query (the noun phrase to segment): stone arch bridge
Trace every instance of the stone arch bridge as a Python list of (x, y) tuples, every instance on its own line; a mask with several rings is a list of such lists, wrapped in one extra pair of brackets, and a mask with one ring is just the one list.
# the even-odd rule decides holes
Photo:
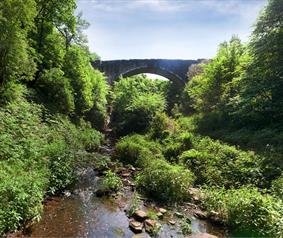
[(191, 65), (200, 63), (202, 61), (201, 59), (195, 60), (184, 60), (162, 59), (131, 59), (129, 60), (120, 60), (100, 61), (100, 60), (92, 62), (92, 66), (100, 71), (105, 73), (109, 83), (112, 84), (121, 77), (128, 77), (139, 74), (144, 73), (151, 73), (159, 75), (164, 77), (176, 83), (183, 85), (187, 82), (187, 73), (188, 69)]

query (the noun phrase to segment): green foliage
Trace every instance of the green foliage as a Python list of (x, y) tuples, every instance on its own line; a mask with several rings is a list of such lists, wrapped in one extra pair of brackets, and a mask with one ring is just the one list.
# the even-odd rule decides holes
[(183, 235), (188, 235), (192, 233), (192, 228), (191, 221), (189, 219), (185, 218), (183, 219), (182, 220), (182, 221), (180, 225), (181, 230)]
[(109, 172), (108, 170), (103, 178), (103, 180), (101, 185), (101, 189), (103, 192), (114, 191), (118, 191), (120, 187), (121, 189), (122, 183), (122, 182), (121, 178), (116, 175), (116, 174), (109, 170)]
[(174, 134), (171, 136), (166, 138), (163, 142), (164, 146), (163, 151), (163, 153), (166, 159), (172, 162), (178, 162), (178, 157), (182, 152), (191, 148), (192, 146), (192, 144), (193, 134), (186, 132), (181, 132)]
[(164, 139), (169, 136), (173, 134), (176, 131), (177, 127), (177, 126), (174, 120), (169, 117), (163, 112), (164, 113), (157, 113), (154, 117), (151, 122), (150, 129), (149, 133), (151, 138), (156, 139)]
[(203, 73), (199, 74), (192, 78), (186, 86), (185, 91), (193, 104), (193, 108), (199, 112), (210, 112), (227, 109), (226, 108), (229, 101), (229, 97), (233, 96), (236, 91), (236, 87), (233, 87), (234, 81), (241, 75), (242, 69), (242, 61), (244, 61), (244, 47), (238, 38), (233, 37), (229, 43), (225, 42), (221, 44), (217, 53), (216, 57), (211, 60), (207, 65), (202, 64)]
[(94, 70), (89, 62), (89, 58), (87, 52), (76, 46), (72, 46), (68, 51), (65, 57), (64, 69), (65, 75), (69, 80), (75, 93), (75, 106), (77, 115), (82, 115), (86, 112), (90, 110), (94, 105), (94, 96), (93, 92), (96, 79), (96, 77), (101, 77), (100, 73)]
[(188, 189), (192, 186), (194, 181), (194, 177), (193, 173), (189, 170), (181, 166), (177, 165), (172, 165), (164, 160), (160, 159), (154, 159), (156, 160), (149, 161), (143, 171), (138, 175), (137, 180), (138, 186), (148, 195), (154, 198), (164, 202), (178, 202), (190, 199), (189, 198)]
[(249, 48), (252, 58), (252, 60), (248, 66), (244, 76), (241, 82), (241, 92), (237, 102), (238, 106), (236, 110), (237, 117), (242, 117), (244, 122), (256, 128), (270, 125), (277, 122), (282, 123), (283, 113), (282, 115), (283, 101), (282, 91), (283, 85), (283, 81), (282, 77), (283, 68), (282, 64), (283, 58), (283, 14), (282, 16), (283, 6), (281, 0), (270, 0), (264, 10), (260, 15), (255, 26), (249, 46)]
[(127, 136), (119, 140), (116, 145), (116, 154), (117, 158), (124, 162), (140, 166), (144, 166), (148, 159), (149, 160), (154, 160), (157, 158), (162, 158), (161, 148), (159, 144), (155, 142), (149, 140), (144, 136), (136, 134), (137, 135)]
[(128, 215), (131, 217), (139, 207), (141, 202), (139, 195), (136, 191), (133, 194), (132, 198), (131, 199), (130, 208), (128, 212)]
[(227, 190), (221, 189), (211, 189), (205, 190), (205, 196), (204, 205), (209, 212), (215, 211), (218, 217), (228, 226), (235, 231), (235, 235), (240, 232), (241, 236), (246, 236), (283, 237), (283, 205), (281, 201), (275, 200), (272, 196), (261, 194), (256, 188), (252, 188), (242, 187), (244, 188)]
[(39, 218), (42, 206), (43, 197), (47, 191), (51, 193), (58, 192), (72, 183), (74, 179), (73, 175), (75, 163), (76, 150), (93, 149), (97, 148), (101, 140), (101, 135), (85, 123), (81, 123), (81, 127), (77, 127), (68, 120), (61, 117), (46, 117), (43, 122), (43, 107), (36, 104), (28, 102), (24, 97), (20, 97), (14, 102), (0, 108), (0, 170), (0, 235), (10, 230), (14, 230), (20, 225), (30, 220)]
[(5, 232), (12, 230), (16, 230), (18, 226), (31, 219), (38, 219), (42, 210), (42, 202), (45, 191), (48, 184), (48, 176), (46, 168), (46, 164), (43, 160), (36, 163), (32, 161), (5, 160), (7, 161), (0, 160), (0, 200), (1, 198), (0, 207), (0, 232), (1, 236)]
[(37, 83), (37, 87), (45, 97), (44, 99), (49, 107), (54, 109), (50, 111), (55, 111), (61, 112), (67, 114), (73, 112), (75, 108), (73, 91), (69, 81), (65, 76), (64, 78), (64, 72), (58, 68), (52, 68), (52, 69), (44, 71)]
[(35, 71), (34, 52), (30, 46), (27, 37), (28, 33), (33, 29), (34, 25), (33, 20), (36, 14), (36, 5), (34, 0), (29, 0), (25, 1), (19, 0), (4, 0), (0, 2), (0, 75), (0, 90), (7, 82), (24, 79), (27, 80), (31, 80)]
[(71, 184), (74, 180), (74, 155), (69, 147), (69, 145), (63, 140), (58, 140), (54, 142), (50, 144), (49, 144), (46, 150), (47, 159), (49, 160), (49, 167), (51, 174), (50, 173), (49, 184), (49, 192), (52, 194), (56, 193), (54, 192), (62, 191), (67, 185)]
[(161, 112), (165, 109), (165, 99), (161, 90), (159, 81), (154, 81), (146, 78), (142, 76), (137, 76), (129, 78), (122, 79), (114, 85), (113, 117), (113, 124), (116, 130), (119, 135), (123, 135), (134, 132), (144, 132), (149, 128), (151, 120), (152, 120), (156, 113)]
[(282, 175), (276, 179), (272, 181), (271, 192), (272, 194), (276, 196), (282, 200), (283, 200), (283, 175)]
[(262, 181), (262, 175), (261, 162), (262, 158), (256, 155), (252, 152), (245, 152), (240, 150), (235, 147), (211, 139), (207, 137), (201, 138), (195, 137), (193, 141), (192, 149), (184, 152), (179, 158), (183, 163), (197, 175), (197, 183), (219, 186), (232, 187), (238, 187), (244, 184), (252, 184), (261, 185)]

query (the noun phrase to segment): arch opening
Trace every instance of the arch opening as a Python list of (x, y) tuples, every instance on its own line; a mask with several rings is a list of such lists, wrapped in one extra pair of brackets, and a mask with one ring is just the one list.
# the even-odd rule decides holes
[(165, 69), (160, 68), (146, 67), (139, 67), (125, 72), (120, 75), (121, 76), (124, 78), (127, 77), (129, 77), (140, 74), (144, 74), (148, 73), (162, 76), (163, 77), (174, 83), (181, 85), (184, 85), (185, 83), (182, 78), (172, 72), (169, 71)]

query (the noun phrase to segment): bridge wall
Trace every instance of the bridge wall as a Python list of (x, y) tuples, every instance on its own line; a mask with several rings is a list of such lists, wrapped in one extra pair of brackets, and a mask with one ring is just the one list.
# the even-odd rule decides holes
[(184, 84), (187, 82), (187, 72), (189, 67), (193, 64), (197, 64), (201, 62), (201, 60), (182, 60), (160, 59), (131, 59), (129, 60), (122, 60), (100, 61), (93, 61), (92, 64), (94, 68), (98, 69), (103, 72), (104, 72), (108, 79), (108, 82), (111, 84), (120, 77), (131, 76), (140, 73), (152, 73), (160, 75), (165, 77), (172, 81)]

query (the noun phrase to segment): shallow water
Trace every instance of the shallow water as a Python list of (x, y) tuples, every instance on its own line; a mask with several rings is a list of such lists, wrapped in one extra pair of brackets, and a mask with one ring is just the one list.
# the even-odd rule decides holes
[[(129, 219), (124, 211), (128, 208), (132, 198), (133, 192), (129, 189), (124, 189), (121, 194), (114, 197), (103, 197), (99, 198), (95, 196), (94, 192), (99, 186), (100, 179), (94, 170), (89, 168), (80, 172), (81, 178), (74, 189), (71, 194), (65, 193), (69, 196), (56, 197), (50, 198), (46, 203), (41, 221), (31, 226), (28, 231), (14, 234), (9, 237), (87, 237), (98, 238), (133, 237), (134, 233), (129, 228)], [(180, 231), (180, 224), (176, 218), (175, 219), (172, 212), (168, 217), (160, 220), (161, 228), (156, 237), (184, 237)], [(207, 222), (196, 219), (192, 219), (192, 228), (193, 234), (200, 232), (206, 232), (217, 235), (220, 237), (224, 237), (222, 230), (212, 226)], [(173, 218), (177, 221), (175, 226), (167, 224), (168, 220)]]

